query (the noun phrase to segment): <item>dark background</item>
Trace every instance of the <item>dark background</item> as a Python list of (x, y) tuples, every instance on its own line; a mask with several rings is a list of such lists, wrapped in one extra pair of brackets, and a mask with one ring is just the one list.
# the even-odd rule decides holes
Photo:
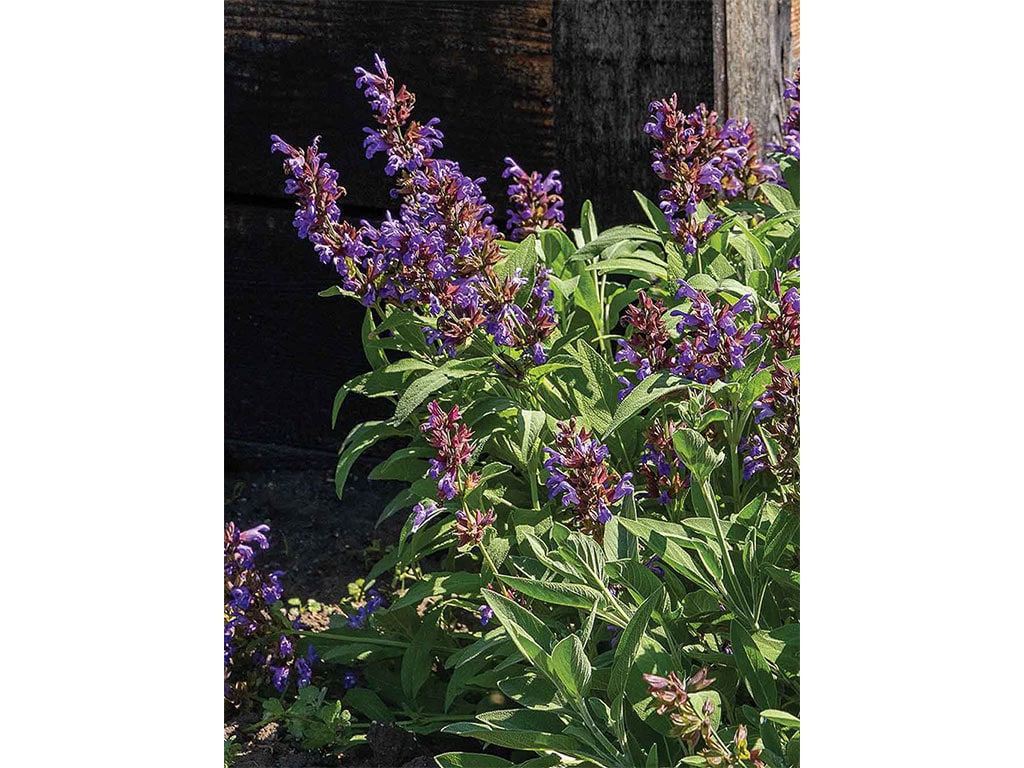
[(338, 386), (367, 368), (358, 339), (363, 309), (346, 298), (320, 299), (316, 292), (334, 283), (332, 271), (320, 265), (309, 244), (297, 238), (291, 224), (293, 204), (284, 194), (280, 155), (271, 156), (269, 135), (276, 132), (295, 146), (305, 146), (317, 133), (348, 194), (342, 212), (353, 218), (379, 219), (389, 202), (382, 158), (364, 159), (362, 126), (369, 124), (369, 108), (354, 84), (353, 67), (372, 65), (374, 51), (383, 54), (392, 75), (417, 95), (417, 118), (439, 117), (446, 137), (442, 155), (459, 161), (467, 175), (488, 177), (484, 189), (502, 221), (506, 205), (502, 158), (511, 154), (526, 170), (562, 170), (567, 224), (574, 224), (585, 195), (592, 199), (601, 227), (641, 219), (631, 190), (656, 198), (658, 181), (649, 168), (649, 145), (642, 131), (649, 102), (676, 91), (685, 110), (703, 101), (723, 112), (752, 118), (761, 135), (778, 134), (782, 116), (781, 80), (793, 70), (790, 43), (791, 6), (789, 0), (530, 0), (526, 2), (347, 2), (339, 0), (225, 2), (225, 469), (232, 483), (256, 470), (306, 468), (329, 473), (343, 435), (360, 420), (389, 416), (386, 404), (352, 396), (332, 432), (329, 413)]

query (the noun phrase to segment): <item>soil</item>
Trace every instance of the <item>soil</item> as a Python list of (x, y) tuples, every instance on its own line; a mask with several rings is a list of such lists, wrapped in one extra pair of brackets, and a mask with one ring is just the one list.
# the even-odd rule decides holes
[[(375, 559), (364, 550), (395, 541), (405, 519), (401, 513), (375, 528), (381, 508), (403, 487), (400, 483), (367, 480), (366, 476), (380, 457), (369, 457), (356, 463), (350, 474), (342, 501), (335, 494), (333, 473), (335, 456), (311, 452), (297, 461), (277, 461), (284, 467), (273, 469), (249, 466), (228, 456), (225, 475), (225, 521), (233, 520), (244, 529), (259, 524), (269, 524), (271, 547), (257, 555), (260, 569), (284, 571), (285, 598), (313, 599), (322, 605), (322, 610), (303, 613), (303, 619), (314, 628), (325, 628), (329, 614), (340, 610), (339, 602), (348, 595), (347, 584), (365, 576)], [(274, 724), (254, 729), (259, 714), (244, 714), (225, 720), (224, 738), (234, 737), (239, 746), (232, 768), (322, 768), (342, 766), (346, 768), (428, 768), (434, 765), (431, 755), (444, 751), (392, 726), (372, 724), (366, 742), (341, 758), (327, 757), (301, 750)]]

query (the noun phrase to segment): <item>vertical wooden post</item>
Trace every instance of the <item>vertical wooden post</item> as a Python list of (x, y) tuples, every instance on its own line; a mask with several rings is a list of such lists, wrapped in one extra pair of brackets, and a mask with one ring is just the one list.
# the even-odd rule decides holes
[(598, 222), (603, 227), (641, 219), (632, 191), (636, 189), (654, 199), (660, 183), (650, 169), (649, 142), (642, 131), (650, 102), (677, 91), (681, 107), (690, 111), (698, 102), (713, 103), (712, 0), (553, 0), (554, 124), (556, 165), (562, 170), (568, 204), (566, 217), (575, 222), (584, 195), (593, 196)]
[(791, 0), (722, 0), (723, 12), (715, 18), (724, 29), (715, 33), (724, 37), (725, 81), (725, 95), (715, 100), (726, 105), (725, 115), (751, 119), (762, 141), (780, 134), (781, 126), (787, 112), (783, 99), (783, 78), (790, 76), (793, 66), (791, 47)]

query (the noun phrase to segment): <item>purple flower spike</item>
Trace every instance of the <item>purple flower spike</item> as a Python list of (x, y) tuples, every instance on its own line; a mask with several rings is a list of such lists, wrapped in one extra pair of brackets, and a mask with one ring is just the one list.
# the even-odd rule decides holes
[(486, 626), (493, 617), (494, 613), (493, 609), (488, 605), (481, 605), (478, 609), (479, 618), (481, 626)]
[(549, 473), (546, 483), (550, 499), (560, 499), (562, 505), (573, 509), (577, 526), (584, 532), (600, 541), (603, 534), (603, 525), (611, 519), (610, 505), (634, 491), (631, 482), (632, 472), (620, 477), (603, 463), (609, 454), (607, 447), (602, 444), (583, 427), (577, 428), (575, 416), (568, 422), (560, 423), (554, 447), (545, 447), (544, 452), (549, 456), (543, 464)]
[(721, 219), (713, 214), (700, 221), (697, 216), (698, 205), (702, 200), (713, 210), (719, 203), (746, 193), (751, 196), (761, 183), (780, 180), (779, 170), (773, 162), (761, 160), (756, 151), (753, 128), (748, 122), (730, 118), (719, 128), (716, 114), (700, 103), (694, 112), (685, 115), (678, 109), (678, 97), (674, 93), (670, 98), (651, 103), (649, 120), (644, 129), (654, 140), (652, 170), (669, 185), (660, 192), (660, 207), (667, 217), (673, 234), (686, 253), (694, 255), (702, 242), (721, 225)]
[(514, 241), (520, 241), (530, 234), (542, 229), (559, 229), (564, 231), (563, 199), (560, 194), (562, 190), (559, 171), (553, 170), (544, 178), (539, 172), (526, 173), (511, 157), (505, 157), (506, 168), (501, 175), (512, 180), (507, 190), (511, 207), (507, 210), (508, 218), (507, 227), (511, 232), (511, 236)]
[(742, 475), (744, 480), (748, 480), (756, 473), (768, 467), (760, 458), (766, 455), (766, 450), (760, 436), (753, 435), (748, 438), (740, 442), (738, 449), (741, 455), (743, 468)]
[(800, 72), (798, 68), (792, 80), (786, 79), (784, 81), (786, 87), (783, 93), (784, 97), (791, 102), (788, 114), (783, 124), (782, 143), (771, 143), (767, 145), (769, 150), (791, 156), (798, 160), (800, 159)]
[(272, 684), (279, 693), (283, 693), (288, 683), (289, 676), (291, 671), (291, 667), (284, 667), (270, 666), (270, 670), (272, 674)]

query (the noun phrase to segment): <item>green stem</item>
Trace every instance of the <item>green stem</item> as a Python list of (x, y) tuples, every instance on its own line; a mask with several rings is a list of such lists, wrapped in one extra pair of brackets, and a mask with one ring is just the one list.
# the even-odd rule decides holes
[(490, 568), (495, 578), (499, 578), (499, 572), (498, 570), (482, 542), (480, 542), (479, 545), (480, 550), (483, 556)]
[(356, 637), (325, 632), (315, 632), (299, 631), (297, 636), (315, 639), (323, 638), (347, 641), (353, 643), (376, 645), (391, 647), (406, 648), (411, 644), (408, 642), (389, 640), (383, 638), (373, 637)]
[(707, 504), (721, 551), (726, 575), (729, 581), (729, 588), (735, 594), (734, 599), (746, 613), (746, 618), (756, 627), (752, 607), (747, 601), (740, 587), (730, 555), (728, 546), (723, 533), (716, 503), (708, 481), (705, 479), (699, 483), (699, 489)]

